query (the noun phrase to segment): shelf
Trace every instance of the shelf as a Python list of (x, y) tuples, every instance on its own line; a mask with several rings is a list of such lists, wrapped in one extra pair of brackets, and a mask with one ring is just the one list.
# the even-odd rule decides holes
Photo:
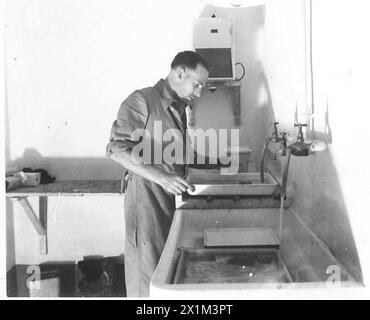
[(8, 191), (7, 190), (6, 197), (32, 196), (56, 196), (60, 195), (69, 196), (84, 196), (101, 194), (106, 195), (111, 195), (115, 196), (121, 194), (121, 180), (67, 180), (63, 181), (58, 181), (47, 184), (43, 184), (38, 186), (30, 187), (23, 187)]
[(239, 87), (241, 86), (241, 82), (240, 81), (232, 80), (224, 80), (222, 81), (219, 80), (215, 81), (208, 81), (206, 85), (207, 88), (218, 87)]

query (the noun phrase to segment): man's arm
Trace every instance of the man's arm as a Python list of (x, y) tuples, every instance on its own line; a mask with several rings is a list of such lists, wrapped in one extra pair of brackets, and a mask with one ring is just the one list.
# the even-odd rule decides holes
[(140, 159), (136, 158), (136, 154), (130, 150), (124, 150), (118, 152), (112, 153), (111, 158), (115, 161), (120, 164), (128, 170), (147, 179), (160, 185), (163, 189), (172, 194), (176, 195), (186, 191), (188, 188), (194, 192), (194, 186), (189, 183), (184, 179), (177, 175), (169, 173), (151, 164), (139, 163)]
[(148, 115), (147, 105), (145, 99), (141, 93), (136, 91), (127, 98), (122, 104), (118, 113), (117, 118), (114, 122), (112, 128), (109, 142), (106, 149), (108, 157), (121, 165), (128, 170), (149, 180), (160, 185), (166, 191), (174, 195), (179, 194), (187, 190), (187, 187), (194, 191), (194, 187), (181, 177), (167, 172), (151, 164), (143, 163), (137, 154), (131, 150), (139, 142), (135, 140), (134, 131), (138, 129), (144, 129), (145, 127)]

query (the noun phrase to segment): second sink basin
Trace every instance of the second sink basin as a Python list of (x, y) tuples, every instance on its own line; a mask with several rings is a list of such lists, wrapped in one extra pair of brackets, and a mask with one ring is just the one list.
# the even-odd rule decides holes
[(227, 195), (238, 196), (247, 195), (273, 195), (277, 190), (279, 185), (276, 179), (268, 172), (265, 173), (265, 181), (262, 183), (260, 179), (260, 174), (257, 172), (240, 172), (234, 175), (221, 175), (220, 170), (211, 170), (191, 169), (188, 174), (187, 179), (189, 182), (195, 186), (195, 191), (187, 191), (191, 195), (205, 196), (218, 195)]

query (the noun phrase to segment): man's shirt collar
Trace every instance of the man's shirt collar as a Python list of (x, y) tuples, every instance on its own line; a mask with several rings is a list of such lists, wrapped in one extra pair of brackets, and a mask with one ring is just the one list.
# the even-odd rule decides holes
[(164, 79), (160, 79), (157, 84), (163, 100), (163, 105), (164, 109), (166, 109), (170, 106), (172, 106), (176, 109), (181, 108), (185, 109), (187, 104), (181, 99), (178, 95), (170, 86), (167, 79), (163, 80)]

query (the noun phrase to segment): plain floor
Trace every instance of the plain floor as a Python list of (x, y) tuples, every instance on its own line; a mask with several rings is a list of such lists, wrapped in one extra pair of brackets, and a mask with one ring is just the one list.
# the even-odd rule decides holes
[[(63, 297), (126, 297), (124, 270), (124, 264), (121, 257), (106, 257), (104, 260), (107, 267), (105, 271), (109, 274), (110, 280), (110, 285), (103, 290), (93, 283), (90, 287), (90, 293), (83, 293), (80, 285), (83, 275), (76, 261), (54, 262), (49, 262), (38, 265), (40, 268), (42, 294), (46, 296)], [(32, 297), (32, 294), (27, 285), (34, 273), (34, 266), (25, 265), (16, 265), (7, 272), (7, 297)], [(59, 283), (56, 290), (55, 283)]]

